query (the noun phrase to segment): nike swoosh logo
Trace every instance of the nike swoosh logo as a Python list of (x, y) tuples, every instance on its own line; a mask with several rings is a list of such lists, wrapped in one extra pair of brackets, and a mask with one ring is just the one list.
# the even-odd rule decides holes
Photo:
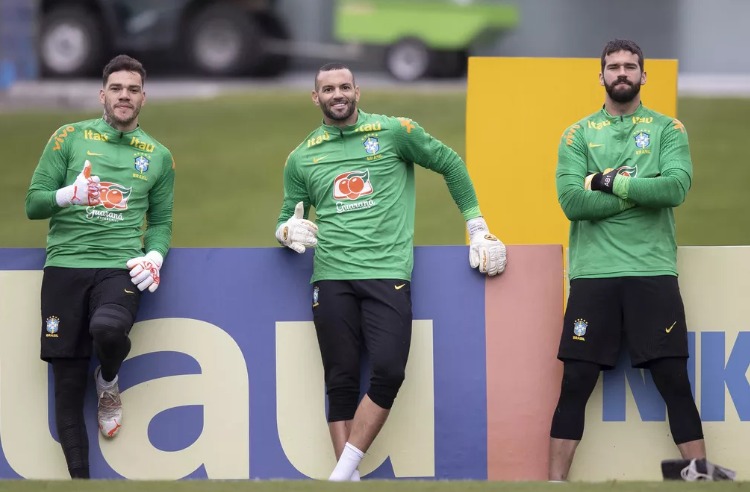
[(132, 291), (126, 290), (128, 289), (124, 289), (124, 292), (127, 294), (134, 294), (134, 292)]
[(318, 163), (327, 157), (329, 156), (327, 155), (323, 155), (325, 156), (315, 157), (312, 160), (314, 165)]
[(603, 144), (589, 143), (589, 148), (592, 148), (601, 147), (605, 145)]
[(92, 152), (91, 151), (87, 151), (87, 155), (92, 156), (102, 156), (105, 154)]
[(405, 284), (396, 285), (394, 286), (396, 290), (399, 290), (403, 288), (406, 284), (404, 283)]
[(665, 329), (666, 333), (669, 334), (672, 330), (676, 324), (676, 322), (674, 322), (671, 326)]

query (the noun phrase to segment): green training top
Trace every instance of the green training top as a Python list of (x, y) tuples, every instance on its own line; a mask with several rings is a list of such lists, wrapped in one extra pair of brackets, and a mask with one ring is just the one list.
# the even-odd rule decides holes
[[(680, 121), (641, 106), (631, 115), (613, 116), (603, 109), (579, 121), (564, 132), (559, 147), (556, 180), (558, 198), (564, 212), (571, 222), (569, 243), (570, 279), (633, 276), (677, 275), (675, 226), (673, 209), (684, 201), (691, 185), (692, 167), (686, 130)], [(614, 182), (614, 194), (584, 190), (585, 175), (603, 171), (608, 168), (619, 169)]]
[[(168, 149), (138, 127), (132, 131), (124, 133), (116, 130), (101, 118), (61, 126), (50, 138), (35, 169), (26, 199), (26, 214), (31, 219), (50, 219), (47, 240), (46, 266), (81, 268), (126, 268), (126, 260), (143, 255), (145, 251), (155, 250), (166, 256), (171, 241), (174, 179), (174, 161)], [(74, 205), (62, 208), (57, 205), (55, 195), (58, 189), (72, 184), (83, 169), (86, 159), (92, 163), (91, 175), (100, 177), (101, 191), (101, 204), (94, 206)], [(143, 229), (144, 219), (148, 222), (145, 235)]]
[(427, 133), (411, 119), (372, 114), (359, 111), (357, 121), (354, 125), (341, 128), (324, 124), (312, 132), (288, 157), (284, 172), (284, 200), (277, 226), (291, 217), (298, 202), (304, 201), (306, 214), (311, 204), (315, 207), (317, 224), (319, 228), (312, 280), (410, 279), (413, 265), (413, 246), (415, 202), (414, 163), (443, 175), (451, 195), (466, 220), (480, 216), (476, 194), (463, 160), (451, 149)]

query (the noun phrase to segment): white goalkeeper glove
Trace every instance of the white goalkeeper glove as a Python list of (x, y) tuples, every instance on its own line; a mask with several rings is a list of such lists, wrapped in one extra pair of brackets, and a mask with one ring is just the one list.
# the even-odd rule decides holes
[(135, 258), (128, 260), (126, 264), (130, 271), (131, 281), (140, 291), (144, 291), (147, 287), (152, 294), (159, 286), (160, 282), (160, 269), (163, 263), (163, 257), (158, 251), (150, 251), (144, 256)]
[(75, 182), (71, 185), (62, 188), (57, 191), (55, 196), (58, 206), (63, 207), (74, 205), (94, 206), (100, 204), (100, 178), (97, 176), (91, 176), (91, 165), (90, 161), (86, 160), (82, 171), (76, 178)]
[(498, 238), (490, 233), (485, 220), (481, 216), (467, 221), (467, 225), (470, 241), (470, 247), (469, 258), (471, 268), (478, 268), (479, 272), (492, 276), (502, 273), (506, 265), (506, 247)]
[(304, 219), (304, 206), (303, 202), (298, 202), (295, 208), (294, 215), (277, 228), (275, 235), (280, 244), (287, 247), (299, 253), (304, 253), (307, 247), (313, 247), (317, 245), (317, 234), (318, 228), (316, 224), (311, 221)]

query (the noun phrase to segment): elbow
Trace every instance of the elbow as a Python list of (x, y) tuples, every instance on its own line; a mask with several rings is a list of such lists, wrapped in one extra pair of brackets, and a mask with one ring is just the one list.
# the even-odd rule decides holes
[(582, 219), (579, 207), (572, 206), (571, 200), (567, 200), (563, 198), (559, 198), (559, 202), (562, 210), (564, 214), (569, 221), (576, 221)]
[(25, 204), (25, 212), (28, 219), (33, 220), (37, 220), (45, 218), (39, 212), (39, 210), (34, 207), (30, 205), (28, 198)]
[(687, 194), (687, 190), (683, 189), (681, 186), (677, 186), (675, 190), (670, 194), (668, 206), (673, 208), (678, 206), (682, 204), (686, 200)]
[(682, 196), (676, 197), (671, 201), (671, 202), (667, 204), (669, 208), (674, 208), (680, 206), (685, 200), (685, 195), (680, 195)]
[(572, 221), (585, 220), (585, 217), (581, 214), (573, 211), (564, 207), (563, 208), (563, 212), (567, 219), (572, 222)]
[(38, 220), (50, 218), (52, 216), (53, 210), (39, 203), (39, 200), (30, 194), (26, 196), (25, 207), (25, 212), (28, 219), (33, 220)]

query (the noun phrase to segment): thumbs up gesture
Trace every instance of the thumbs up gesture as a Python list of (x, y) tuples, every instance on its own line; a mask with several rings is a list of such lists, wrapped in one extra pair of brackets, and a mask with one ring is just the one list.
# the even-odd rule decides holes
[(304, 206), (303, 202), (299, 202), (296, 206), (293, 216), (279, 226), (276, 231), (276, 237), (280, 244), (287, 247), (299, 253), (304, 253), (307, 247), (314, 247), (317, 243), (317, 234), (318, 228), (316, 224), (308, 220), (304, 219)]
[(73, 205), (93, 206), (100, 204), (100, 177), (91, 175), (92, 164), (86, 159), (83, 169), (76, 179), (73, 184), (59, 189), (56, 193), (56, 200), (59, 207), (67, 207)]

